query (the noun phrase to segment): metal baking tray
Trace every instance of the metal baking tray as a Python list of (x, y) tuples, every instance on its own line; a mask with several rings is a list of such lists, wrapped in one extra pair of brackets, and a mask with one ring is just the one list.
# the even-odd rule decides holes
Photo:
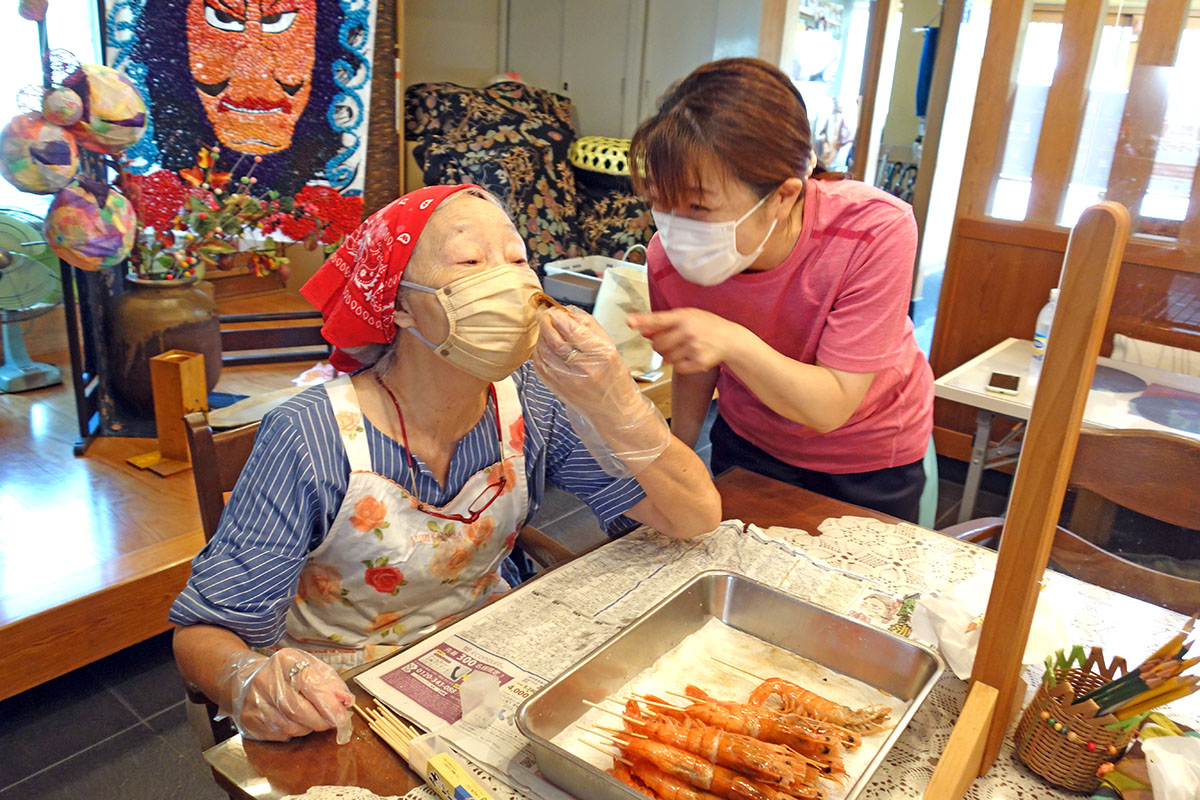
[(847, 800), (858, 797), (926, 697), (943, 670), (942, 658), (929, 648), (839, 614), (805, 602), (743, 576), (717, 571), (701, 573), (524, 702), (518, 710), (516, 727), (530, 740), (541, 774), (554, 785), (584, 800), (630, 800), (644, 797), (551, 741), (589, 710), (584, 701), (600, 702), (615, 693), (714, 616), (729, 626), (885, 692), (908, 704), (864, 772), (845, 788)]

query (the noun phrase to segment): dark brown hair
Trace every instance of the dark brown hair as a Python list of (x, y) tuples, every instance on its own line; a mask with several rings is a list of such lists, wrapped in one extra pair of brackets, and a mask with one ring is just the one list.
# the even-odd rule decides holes
[[(789, 178), (806, 176), (813, 145), (806, 105), (789, 77), (768, 62), (751, 58), (730, 58), (704, 64), (675, 84), (661, 97), (657, 112), (638, 127), (631, 142), (630, 166), (635, 188), (644, 197), (653, 189), (655, 203), (671, 209), (681, 204), (699, 183), (697, 171), (706, 156), (715, 160), (736, 179), (747, 184), (762, 197)], [(812, 174), (827, 172), (819, 163)]]

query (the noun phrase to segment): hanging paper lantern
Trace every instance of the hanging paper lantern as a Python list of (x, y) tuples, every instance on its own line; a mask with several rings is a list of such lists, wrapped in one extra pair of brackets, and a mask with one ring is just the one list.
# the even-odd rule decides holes
[(48, 0), (20, 0), (18, 7), (18, 12), (20, 16), (26, 19), (39, 22), (45, 19), (48, 4)]
[(136, 215), (131, 203), (116, 189), (88, 179), (82, 179), (58, 193), (47, 214), (44, 229), (48, 245), (63, 260), (79, 268), (92, 271), (117, 265), (128, 256), (133, 245), (136, 232)]
[(39, 194), (57, 193), (71, 182), (79, 168), (78, 149), (74, 138), (68, 131), (43, 119), (38, 113), (29, 113), (15, 116), (0, 134), (0, 174), (21, 191)]
[(84, 111), (82, 99), (75, 91), (64, 88), (50, 90), (43, 98), (41, 107), (43, 116), (52, 123), (65, 127), (71, 126), (80, 120)]
[(71, 129), (83, 147), (98, 152), (118, 154), (139, 140), (145, 131), (147, 107), (145, 101), (130, 80), (112, 68), (96, 65), (83, 65), (64, 80), (63, 85), (77, 93), (83, 102), (83, 116)]

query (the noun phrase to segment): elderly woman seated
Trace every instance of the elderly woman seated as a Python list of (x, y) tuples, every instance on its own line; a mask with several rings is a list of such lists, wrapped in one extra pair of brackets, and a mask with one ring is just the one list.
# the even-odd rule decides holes
[(639, 393), (614, 347), (593, 319), (579, 311), (538, 309), (539, 286), (518, 232), (494, 198), (473, 185), (418, 189), (368, 218), (301, 291), (322, 311), (335, 366), (354, 374), (308, 390), (266, 416), (215, 537), (197, 557), (187, 586), (171, 609), (178, 668), (251, 738), (282, 739), (336, 727), (347, 735), (352, 695), (335, 671), (386, 654), (459, 618), (507, 587), (502, 568), (520, 529), (537, 512), (547, 481), (582, 498), (606, 526), (623, 513), (674, 537), (693, 537), (719, 524), (719, 498), (703, 464), (668, 428), (651, 403)]

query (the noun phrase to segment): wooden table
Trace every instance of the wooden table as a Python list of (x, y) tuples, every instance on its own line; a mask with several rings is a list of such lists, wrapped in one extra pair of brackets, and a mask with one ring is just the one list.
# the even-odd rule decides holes
[[(712, 538), (691, 544), (663, 542), (645, 533), (600, 545), (587, 564), (578, 559), (561, 568), (564, 573), (540, 578), (542, 588), (535, 597), (525, 585), (502, 601), (508, 608), (489, 617), (508, 636), (520, 637), (522, 610), (571, 602), (575, 578), (585, 578), (593, 565), (612, 570), (614, 556), (629, 567), (629, 578), (640, 586), (647, 575), (687, 562), (687, 570), (732, 569), (743, 563), (749, 576), (762, 575), (762, 558), (783, 559), (792, 565), (768, 580), (810, 602), (817, 602), (878, 627), (894, 625), (903, 599), (941, 592), (995, 571), (995, 552), (793, 487), (740, 470), (732, 470), (715, 481), (723, 499), (723, 517), (757, 524), (744, 532), (727, 526)], [(338, 748), (329, 732), (286, 743), (243, 742), (238, 736), (205, 753), (219, 784), (235, 798), (272, 800), (319, 785), (357, 785), (383, 795), (405, 793), (417, 783), (399, 759), (356, 719), (352, 743)], [(1055, 596), (1071, 644), (1104, 645), (1106, 655), (1140, 659), (1174, 635), (1186, 621), (1183, 616), (1063, 575), (1046, 573), (1046, 590)], [(863, 796), (872, 800), (921, 797), (966, 697), (966, 683), (946, 671), (889, 752)], [(1011, 739), (1006, 739), (1000, 757), (989, 774), (976, 780), (970, 798), (1028, 796), (1069, 800), (1076, 795), (1045, 785), (1016, 759)], [(1168, 713), (1191, 727), (1200, 727), (1200, 695), (1173, 703)], [(600, 622), (595, 630), (626, 625), (631, 617), (619, 611), (614, 619)], [(1030, 686), (1036, 685), (1042, 669), (1037, 663), (1022, 672)], [(595, 645), (584, 636), (571, 651), (582, 655)], [(655, 598), (644, 595), (627, 608), (646, 608)], [(773, 534), (759, 529), (765, 526), (780, 526)], [(746, 541), (730, 547), (744, 533)], [(684, 570), (671, 577), (684, 580)]]
[[(315, 785), (352, 785), (364, 787), (380, 795), (402, 795), (421, 782), (392, 750), (380, 741), (356, 714), (352, 742), (342, 748), (336, 745), (333, 732), (322, 732), (284, 743), (258, 742), (235, 737), (204, 753), (218, 784), (233, 797), (260, 800), (302, 792)], [(723, 519), (736, 518), (763, 526), (778, 525), (815, 530), (824, 519), (850, 514), (868, 516), (895, 523), (896, 519), (838, 501), (737, 468), (715, 480), (723, 501)], [(348, 681), (360, 702), (368, 706), (374, 702), (354, 681)], [(515, 591), (524, 591), (531, 583), (527, 583)]]

